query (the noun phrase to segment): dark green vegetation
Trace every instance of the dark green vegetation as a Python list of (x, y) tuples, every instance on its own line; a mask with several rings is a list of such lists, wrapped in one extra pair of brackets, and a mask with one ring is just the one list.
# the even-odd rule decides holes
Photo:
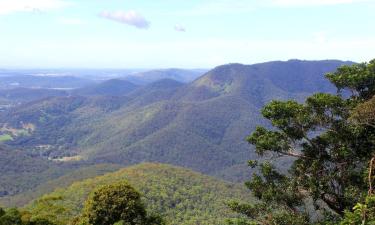
[(82, 214), (74, 220), (73, 224), (102, 225), (124, 224), (135, 225), (151, 225), (164, 224), (161, 218), (156, 216), (148, 216), (144, 205), (141, 199), (141, 194), (131, 186), (125, 182), (120, 182), (102, 186), (91, 192), (91, 193), (85, 203)]
[[(30, 164), (27, 172), (16, 172), (11, 170), (7, 173), (4, 173), (1, 177), (2, 181), (1, 186), (5, 188), (1, 191), (9, 190), (14, 192), (9, 195), (5, 195), (8, 196), (0, 198), (0, 205), (11, 207), (14, 206), (23, 206), (46, 193), (52, 192), (57, 188), (64, 188), (69, 186), (74, 182), (98, 176), (115, 171), (122, 167), (118, 165), (106, 164), (100, 164), (78, 168), (74, 165), (63, 165), (66, 167), (53, 167), (41, 172), (36, 171), (32, 171), (36, 164)], [(25, 166), (19, 164), (24, 160), (20, 157), (20, 161), (10, 161), (15, 168)], [(20, 194), (10, 196), (14, 193), (21, 192)], [(33, 163), (38, 163), (38, 161), (34, 159)]]
[[(182, 168), (159, 164), (152, 164), (148, 163), (134, 166), (120, 170), (116, 172), (74, 183), (66, 189), (59, 189), (38, 199), (26, 207), (35, 217), (48, 218), (58, 224), (64, 224), (80, 214), (85, 200), (91, 191), (100, 186), (126, 181), (137, 190), (140, 192), (149, 214), (159, 214), (165, 219), (168, 224), (223, 224), (226, 218), (237, 217), (226, 207), (226, 202), (233, 199), (247, 199), (251, 197), (243, 186), (222, 181)], [(91, 208), (91, 205), (85, 207)]]
[(0, 148), (0, 196), (12, 195), (16, 193), (21, 192), (31, 187), (35, 186), (39, 184), (47, 181), (55, 176), (60, 176), (65, 173), (64, 169), (59, 167), (59, 166), (47, 161), (40, 158), (32, 157), (28, 155), (22, 151), (4, 148)]
[[(286, 62), (274, 62), (252, 65), (231, 64), (218, 67), (191, 83), (184, 85), (178, 82), (166, 79), (143, 86), (123, 96), (76, 96), (49, 98), (16, 106), (0, 114), (1, 131), (0, 135), (7, 134), (14, 139), (4, 142), (12, 149), (17, 149), (28, 157), (44, 160), (42, 164), (46, 163), (54, 169), (67, 164), (69, 168), (73, 165), (77, 167), (100, 163), (110, 163), (129, 165), (147, 161), (167, 163), (187, 167), (201, 172), (230, 180), (243, 180), (247, 177), (246, 158), (259, 158), (256, 154), (249, 150), (245, 138), (247, 131), (255, 129), (256, 125), (268, 125), (267, 121), (262, 118), (258, 110), (273, 99), (295, 99), (301, 101), (310, 94), (319, 91), (335, 92), (333, 86), (323, 78), (323, 73), (334, 71), (339, 65), (351, 63), (338, 61), (301, 61), (293, 60)], [(278, 162), (278, 167), (285, 167), (289, 165), (287, 161)], [(24, 191), (26, 187), (15, 191), (4, 190), (11, 194)], [(66, 174), (64, 170), (57, 169), (60, 173), (53, 178)], [(37, 172), (42, 174), (47, 168)], [(36, 187), (37, 182), (29, 187)], [(40, 180), (40, 185), (45, 180)]]
[[(26, 192), (11, 199), (5, 198), (0, 198), (0, 205), (14, 206), (15, 205), (22, 205), (46, 192), (52, 191), (54, 187), (61, 186), (59, 187), (70, 185), (73, 181), (101, 175), (107, 172), (113, 171), (119, 168), (119, 166), (113, 165), (97, 165), (93, 166), (79, 165), (73, 162), (68, 162), (66, 163), (50, 161), (40, 157), (31, 156), (22, 151), (8, 148), (0, 147), (0, 197), (10, 196), (19, 193)], [(61, 180), (53, 180), (61, 176)], [(67, 179), (62, 175), (67, 174)], [(25, 191), (32, 189), (31, 191), (25, 192)]]
[[(273, 101), (265, 106), (262, 111), (263, 116), (272, 122), (274, 129), (268, 129), (260, 126), (248, 137), (248, 141), (256, 147), (256, 151), (260, 156), (270, 152), (276, 155), (286, 155), (296, 158), (287, 175), (280, 173), (268, 162), (259, 163), (253, 160), (248, 163), (252, 167), (259, 166), (260, 174), (254, 174), (252, 178), (246, 185), (261, 202), (254, 204), (246, 204), (232, 203), (231, 208), (249, 217), (253, 224), (293, 224), (298, 225), (319, 222), (323, 224), (375, 224), (375, 211), (373, 183), (374, 179), (375, 144), (374, 107), (375, 85), (375, 60), (368, 63), (340, 67), (336, 72), (325, 75), (337, 88), (337, 94), (317, 93), (307, 98), (304, 104), (293, 101)], [(320, 218), (313, 218), (308, 206), (313, 206), (320, 214)], [(305, 199), (311, 199), (312, 204), (306, 205)], [(244, 220), (239, 224), (248, 224)]]
[(53, 225), (55, 224), (46, 219), (38, 218), (31, 218), (32, 216), (29, 212), (25, 211), (20, 211), (14, 208), (9, 209), (5, 210), (1, 208), (0, 209), (0, 224), (3, 225)]
[(365, 102), (360, 104), (353, 110), (351, 119), (355, 122), (363, 125), (374, 126), (375, 126), (375, 96), (369, 100)]

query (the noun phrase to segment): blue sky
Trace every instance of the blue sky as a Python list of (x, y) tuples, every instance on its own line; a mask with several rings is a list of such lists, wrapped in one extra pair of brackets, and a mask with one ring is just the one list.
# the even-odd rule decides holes
[(274, 60), (301, 59), (315, 60), (326, 59), (340, 59), (361, 62), (375, 58), (375, 0), (206, 0), (44, 0), (0, 0), (0, 67), (7, 68), (163, 68), (171, 67), (196, 68), (208, 68), (223, 64), (235, 62), (247, 64)]

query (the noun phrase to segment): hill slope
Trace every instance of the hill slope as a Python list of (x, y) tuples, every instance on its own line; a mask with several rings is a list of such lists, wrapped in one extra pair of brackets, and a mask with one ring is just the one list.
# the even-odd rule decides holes
[(137, 84), (147, 84), (163, 79), (170, 79), (185, 83), (190, 82), (192, 81), (206, 72), (208, 70), (198, 69), (194, 69), (190, 70), (184, 69), (160, 69), (158, 70), (154, 70), (137, 73), (132, 75), (128, 77), (126, 77), (126, 79)]
[(187, 167), (208, 174), (232, 180), (242, 180), (248, 177), (245, 160), (258, 157), (244, 139), (258, 125), (267, 125), (260, 115), (260, 108), (272, 99), (291, 99), (302, 100), (311, 93), (319, 91), (331, 92), (335, 90), (324, 77), (325, 73), (333, 71), (342, 64), (348, 64), (352, 62), (332, 61), (302, 61), (294, 60), (285, 62), (273, 62), (251, 65), (231, 64), (217, 67), (189, 84), (150, 85), (136, 90), (121, 98), (110, 98), (106, 97), (96, 98), (72, 97), (54, 98), (19, 106), (0, 115), (0, 123), (19, 129), (29, 123), (35, 128), (29, 135), (15, 138), (7, 144), (38, 152), (37, 146), (49, 146), (49, 149), (42, 149), (42, 153), (47, 157), (59, 158), (69, 156), (78, 156), (88, 163), (111, 163), (129, 165), (149, 161), (165, 163)]
[[(116, 172), (74, 183), (69, 187), (65, 189), (58, 189), (52, 193), (46, 195), (30, 204), (27, 208), (33, 213), (37, 215), (45, 215), (58, 221), (62, 224), (77, 215), (82, 207), (82, 204), (90, 191), (94, 188), (104, 184), (110, 184), (116, 182), (125, 180), (141, 192), (144, 197), (145, 202), (149, 211), (162, 214), (170, 224), (222, 224), (226, 218), (236, 216), (226, 207), (225, 202), (234, 199), (247, 199), (251, 198), (246, 189), (241, 185), (237, 185), (218, 180), (183, 168), (166, 165), (146, 163), (123, 169)], [(47, 206), (49, 210), (45, 210)]]
[[(31, 163), (28, 173), (21, 173), (19, 168), (15, 176), (9, 176), (10, 172), (2, 173), (1, 178), (0, 186), (9, 189), (9, 187), (18, 188), (15, 190), (22, 190), (21, 194), (13, 195), (5, 195), (5, 197), (0, 197), (0, 205), (7, 207), (20, 207), (24, 206), (33, 200), (38, 198), (45, 194), (53, 191), (57, 188), (64, 188), (69, 186), (74, 182), (98, 176), (121, 169), (121, 166), (112, 164), (101, 164), (89, 166), (85, 166), (78, 168), (73, 167), (67, 168), (62, 168), (58, 165), (54, 164), (50, 162), (48, 168), (39, 165), (40, 161), (35, 160)], [(25, 165), (21, 165), (16, 162), (14, 164), (14, 159), (10, 162), (16, 167), (25, 167)], [(40, 168), (38, 170), (30, 170), (34, 167)], [(40, 182), (30, 182), (30, 180), (35, 180)], [(39, 179), (45, 179), (41, 182)]]
[(122, 96), (131, 92), (135, 90), (138, 86), (130, 82), (125, 80), (115, 79), (111, 79), (98, 84), (93, 85), (74, 90), (71, 95), (95, 96)]
[[(267, 123), (261, 118), (260, 111), (261, 107), (272, 99), (291, 99), (302, 100), (312, 93), (319, 91), (331, 92), (335, 90), (324, 77), (325, 73), (333, 71), (339, 66), (346, 63), (338, 61), (295, 61), (275, 62), (252, 65), (231, 64), (218, 67), (191, 83), (180, 87), (167, 98), (160, 101), (152, 101), (137, 108), (125, 107), (104, 118), (100, 124), (96, 124), (94, 130), (85, 141), (85, 148), (91, 149), (84, 153), (88, 158), (94, 161), (131, 164), (145, 161), (155, 161), (188, 167), (209, 174), (241, 179), (240, 174), (244, 174), (240, 166), (246, 159), (258, 157), (252, 151), (244, 139), (255, 127)], [(100, 132), (104, 130), (110, 132)]]
[(45, 98), (50, 97), (56, 97), (69, 95), (66, 91), (62, 90), (49, 89), (35, 88), (36, 89), (30, 88), (14, 88), (12, 89), (6, 89), (0, 90), (0, 98), (5, 99), (9, 101), (14, 103), (14, 104), (27, 102)]
[(68, 88), (66, 89), (78, 88), (95, 83), (90, 80), (82, 78), (70, 76), (45, 76), (23, 75), (11, 75), (7, 76), (0, 76), (0, 88), (12, 88), (16, 87), (31, 88)]

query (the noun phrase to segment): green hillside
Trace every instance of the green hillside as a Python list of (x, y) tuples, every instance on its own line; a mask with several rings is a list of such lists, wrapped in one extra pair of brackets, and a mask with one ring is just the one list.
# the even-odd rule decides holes
[[(98, 176), (121, 169), (121, 166), (112, 164), (99, 164), (91, 166), (84, 166), (80, 168), (76, 168), (76, 166), (71, 166), (69, 169), (68, 166), (62, 167), (58, 165), (50, 163), (50, 167), (43, 167), (39, 170), (33, 171), (26, 173), (19, 173), (16, 175), (10, 172), (2, 171), (0, 186), (4, 188), (4, 190), (10, 190), (14, 191), (8, 194), (4, 193), (4, 197), (0, 197), (0, 205), (8, 207), (20, 207), (25, 205), (33, 200), (38, 198), (45, 194), (53, 191), (57, 188), (62, 188), (70, 186), (74, 182)], [(34, 160), (34, 164), (29, 166), (29, 170), (39, 166), (40, 161)], [(19, 167), (19, 163), (12, 163)]]
[(89, 192), (100, 185), (109, 184), (125, 180), (142, 193), (145, 202), (150, 212), (160, 213), (171, 224), (223, 224), (223, 221), (227, 218), (235, 216), (227, 207), (225, 203), (229, 200), (238, 199), (238, 200), (251, 198), (244, 186), (225, 182), (185, 169), (168, 165), (148, 163), (144, 163), (101, 176), (74, 183), (66, 189), (58, 189), (51, 193), (46, 195), (25, 207), (37, 216), (47, 216), (63, 224), (71, 219), (79, 213), (83, 203)]
[[(260, 108), (272, 99), (296, 99), (300, 101), (313, 92), (321, 91), (330, 92), (335, 90), (324, 77), (325, 73), (333, 71), (339, 66), (351, 62), (333, 61), (303, 61), (293, 60), (285, 62), (273, 62), (251, 65), (231, 64), (217, 67), (194, 81), (186, 85), (168, 80), (162, 80), (137, 89), (122, 97), (98, 96), (94, 97), (90, 96), (83, 97), (75, 96), (51, 98), (20, 105), (4, 112), (0, 113), (0, 126), (4, 128), (0, 135), (10, 134), (13, 140), (8, 138), (3, 143), (24, 151), (30, 155), (42, 157), (63, 163), (67, 161), (78, 161), (84, 165), (102, 163), (120, 164), (126, 166), (144, 162), (157, 162), (186, 167), (210, 175), (235, 181), (242, 181), (249, 176), (244, 172), (246, 168), (246, 159), (255, 159), (259, 158), (245, 140), (246, 135), (253, 131), (256, 125), (269, 125), (260, 115)], [(283, 167), (289, 163), (279, 161), (277, 165)]]
[[(22, 151), (1, 147), (0, 148), (0, 197), (11, 195), (21, 192), (36, 186), (39, 184), (55, 178), (70, 170), (69, 168), (62, 166), (57, 165), (51, 162), (44, 160), (39, 157), (32, 157), (26, 154)], [(70, 168), (73, 169), (74, 167)]]
[(94, 96), (121, 96), (129, 93), (137, 88), (138, 86), (128, 81), (117, 79), (111, 79), (98, 84), (91, 85), (86, 87), (80, 88), (73, 91), (72, 92), (73, 95)]
[(172, 79), (181, 82), (185, 83), (190, 82), (205, 73), (208, 70), (202, 69), (193, 69), (189, 70), (185, 69), (176, 69), (171, 68), (173, 69), (159, 69), (136, 73), (125, 78), (128, 80), (137, 84), (148, 84), (159, 80), (166, 79)]
[(33, 101), (49, 97), (53, 97), (66, 96), (68, 95), (67, 91), (61, 90), (50, 89), (42, 88), (13, 88), (11, 89), (0, 89), (0, 98), (5, 99), (14, 103), (21, 103)]

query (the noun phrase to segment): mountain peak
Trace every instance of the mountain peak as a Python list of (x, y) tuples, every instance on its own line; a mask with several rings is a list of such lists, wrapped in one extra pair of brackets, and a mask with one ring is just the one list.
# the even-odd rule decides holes
[(74, 93), (79, 95), (90, 96), (122, 96), (136, 89), (138, 86), (131, 82), (126, 80), (115, 79), (111, 79), (98, 84), (93, 85), (79, 89), (75, 90)]

